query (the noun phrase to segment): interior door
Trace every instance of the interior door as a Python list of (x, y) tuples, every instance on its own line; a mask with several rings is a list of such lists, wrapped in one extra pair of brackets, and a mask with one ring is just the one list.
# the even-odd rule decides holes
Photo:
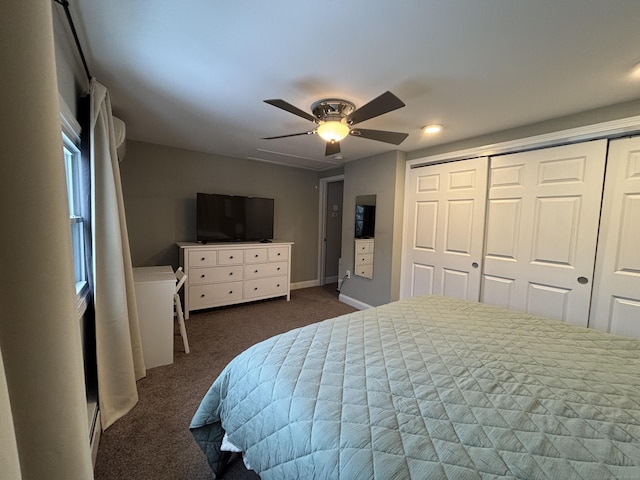
[(587, 326), (589, 312), (607, 144), (606, 139), (495, 157), (491, 159), (485, 254), (482, 287), (482, 302)]
[(327, 182), (326, 187), (325, 223), (324, 242), (324, 272), (322, 284), (336, 283), (338, 281), (339, 269), (339, 263), (341, 255), (342, 222), (343, 200), (343, 186), (344, 182), (342, 181)]
[(617, 334), (640, 338), (640, 249), (638, 245), (640, 238), (640, 136), (635, 138), (614, 140), (610, 142), (603, 199), (601, 224), (596, 263), (596, 279), (589, 326)]
[(405, 204), (407, 211), (401, 291), (402, 298), (426, 294), (436, 294), (475, 301), (479, 299), (485, 216), (488, 157), (415, 168), (410, 171), (406, 188)]

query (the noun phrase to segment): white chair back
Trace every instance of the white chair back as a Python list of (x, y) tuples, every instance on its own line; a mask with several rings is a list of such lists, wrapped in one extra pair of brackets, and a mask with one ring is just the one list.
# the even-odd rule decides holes
[(185, 353), (189, 353), (190, 352), (183, 312), (182, 305), (179, 292), (188, 277), (180, 266), (175, 273), (176, 279), (177, 281), (174, 296), (174, 302), (175, 312), (181, 336), (182, 336)]
[(178, 267), (178, 268), (175, 273), (177, 281), (176, 288), (176, 293), (178, 293), (185, 282), (187, 278), (187, 276), (184, 272), (182, 268), (183, 267)]

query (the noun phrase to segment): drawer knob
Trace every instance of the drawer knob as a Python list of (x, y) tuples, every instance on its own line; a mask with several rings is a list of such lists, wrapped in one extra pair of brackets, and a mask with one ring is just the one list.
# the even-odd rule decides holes
[(201, 274), (201, 278), (205, 278), (205, 274)]
[(280, 287), (280, 284), (275, 285), (278, 287)]
[(204, 298), (205, 296), (205, 294), (201, 294), (201, 296), (199, 297)]
[(233, 272), (229, 272), (229, 276), (232, 276), (233, 274)]
[(254, 287), (254, 291), (257, 291), (258, 289), (258, 287)]
[(257, 268), (254, 272), (254, 273), (258, 273), (258, 272)]
[(280, 267), (277, 267), (277, 271), (281, 270), (280, 269)]
[(255, 254), (255, 258), (258, 258), (260, 256), (257, 254)]
[(282, 253), (277, 253), (277, 256), (280, 256), (281, 254)]
[(233, 294), (233, 293), (232, 289), (230, 292), (229, 290), (229, 294)]
[(201, 261), (203, 261), (207, 258), (203, 257), (202, 256)]

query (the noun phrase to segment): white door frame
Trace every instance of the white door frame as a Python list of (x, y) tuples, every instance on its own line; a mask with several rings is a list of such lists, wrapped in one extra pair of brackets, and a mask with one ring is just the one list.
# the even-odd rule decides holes
[(319, 226), (318, 230), (319, 234), (318, 239), (318, 274), (317, 285), (324, 285), (325, 273), (326, 241), (325, 243), (326, 225), (326, 216), (327, 214), (326, 207), (328, 191), (328, 184), (341, 181), (344, 181), (344, 174), (334, 176), (321, 178), (319, 180)]

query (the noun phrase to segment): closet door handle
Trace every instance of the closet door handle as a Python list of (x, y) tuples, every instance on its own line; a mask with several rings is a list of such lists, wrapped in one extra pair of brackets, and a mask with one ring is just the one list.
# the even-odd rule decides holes
[(578, 283), (583, 285), (588, 283), (589, 281), (587, 277), (581, 276), (577, 278)]

